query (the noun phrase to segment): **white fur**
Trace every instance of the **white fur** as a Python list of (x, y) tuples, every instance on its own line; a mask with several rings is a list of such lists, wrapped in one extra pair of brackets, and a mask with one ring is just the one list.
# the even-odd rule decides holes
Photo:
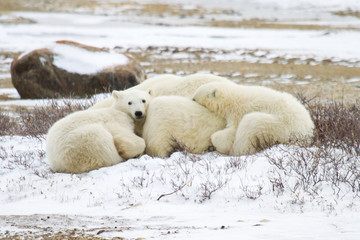
[(208, 110), (195, 102), (187, 98), (178, 96), (163, 96), (152, 99), (148, 109), (147, 116), (144, 126), (143, 133), (143, 137), (146, 143), (146, 152), (148, 155), (162, 157), (168, 157), (175, 149), (175, 147), (179, 147), (193, 153), (203, 153), (211, 149), (212, 144), (210, 138), (213, 133), (225, 127), (225, 120), (216, 114), (212, 113)]
[[(58, 121), (49, 129), (46, 140), (46, 152), (51, 169), (56, 172), (77, 173), (81, 173), (107, 166), (113, 165), (123, 161), (129, 158), (135, 157), (143, 153), (145, 149), (145, 143), (143, 139), (134, 134), (134, 118), (139, 117), (135, 115), (135, 112), (141, 112), (144, 118), (151, 97), (147, 92), (136, 90), (130, 91), (113, 91), (113, 97), (115, 100), (111, 107), (94, 110), (86, 110), (73, 113)], [(132, 101), (131, 105), (127, 104)]]
[[(170, 74), (165, 74), (150, 78), (137, 85), (133, 87), (128, 89), (129, 90), (137, 89), (138, 90), (148, 91), (151, 90), (151, 95), (155, 97), (157, 96), (172, 95), (182, 96), (186, 97), (191, 98), (198, 87), (204, 84), (211, 82), (226, 82), (230, 81), (225, 78), (210, 74), (194, 74), (182, 77)], [(105, 107), (109, 107), (113, 103), (114, 99), (113, 97), (110, 97), (104, 100), (103, 100), (91, 107), (91, 109), (97, 109)]]
[(233, 83), (210, 83), (202, 86), (196, 91), (193, 98), (197, 102), (210, 110), (219, 114), (225, 118), (227, 124), (226, 128), (213, 134), (211, 138), (213, 144), (219, 152), (232, 155), (241, 155), (254, 153), (262, 149), (265, 145), (269, 146), (278, 143), (289, 143), (292, 138), (309, 140), (313, 134), (314, 125), (309, 113), (303, 105), (294, 97), (290, 94), (259, 86), (244, 86)]

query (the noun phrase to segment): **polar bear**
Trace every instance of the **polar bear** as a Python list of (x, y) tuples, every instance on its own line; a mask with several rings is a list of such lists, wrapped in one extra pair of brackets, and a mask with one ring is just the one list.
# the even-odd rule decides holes
[(226, 128), (216, 132), (211, 136), (212, 143), (219, 152), (232, 155), (239, 155), (252, 154), (266, 147), (279, 143), (288, 143), (293, 139), (302, 139), (310, 141), (313, 134), (314, 124), (309, 113), (305, 107), (292, 95), (265, 87), (259, 86), (245, 86), (232, 83), (223, 83), (210, 83), (199, 87), (194, 94), (193, 100), (202, 105), (211, 111), (219, 114), (226, 119)]
[[(191, 98), (198, 87), (204, 84), (212, 82), (231, 82), (226, 78), (210, 74), (197, 73), (182, 77), (171, 74), (166, 74), (153, 77), (146, 80), (135, 86), (128, 89), (129, 90), (135, 89), (140, 90), (147, 91), (151, 91), (153, 97), (159, 96), (170, 95), (174, 95), (186, 97)], [(115, 98), (110, 97), (97, 103), (89, 109), (97, 109), (111, 106)]]
[(138, 90), (134, 90), (128, 91), (113, 91), (112, 95), (114, 102), (111, 107), (94, 110), (85, 110), (73, 113), (58, 121), (49, 129), (46, 140), (46, 152), (51, 169), (56, 172), (75, 173), (82, 173), (102, 167), (114, 165), (127, 159), (135, 157), (143, 153), (145, 149), (145, 143), (142, 138), (134, 134), (134, 121), (145, 118), (148, 104), (151, 98), (148, 92)]
[(222, 129), (225, 127), (225, 119), (187, 98), (179, 96), (161, 96), (153, 99), (149, 105), (142, 135), (146, 143), (146, 148), (145, 153), (151, 156), (155, 156), (164, 158), (169, 156), (178, 147), (192, 153), (200, 154), (210, 150), (212, 146), (210, 138), (213, 133)]

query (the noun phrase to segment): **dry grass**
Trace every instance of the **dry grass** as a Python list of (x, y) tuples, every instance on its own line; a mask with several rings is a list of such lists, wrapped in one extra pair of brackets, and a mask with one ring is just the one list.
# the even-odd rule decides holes
[[(273, 63), (253, 63), (242, 61), (229, 60), (225, 61), (216, 61), (212, 59), (214, 55), (229, 54), (237, 50), (229, 51), (202, 48), (196, 49), (162, 48), (150, 47), (146, 49), (127, 49), (126, 52), (132, 55), (141, 62), (150, 63), (144, 67), (149, 71), (153, 71), (153, 73), (166, 73), (168, 68), (174, 72), (183, 71), (187, 73), (194, 73), (200, 71), (208, 70), (213, 72), (224, 73), (235, 73), (240, 72), (244, 75), (250, 73), (257, 73), (261, 79), (264, 76), (276, 74), (279, 75), (295, 74), (300, 80), (304, 80), (306, 76), (310, 75), (315, 79), (322, 81), (337, 81), (343, 79), (360, 78), (360, 68), (337, 65), (330, 60), (317, 61), (312, 58), (304, 59), (294, 58), (286, 59), (282, 57), (277, 57), (273, 59)], [(176, 53), (184, 53), (189, 55), (193, 59), (172, 59), (171, 56)], [(248, 50), (247, 55), (254, 56), (256, 50)], [(160, 57), (167, 54), (170, 57)]]
[(3, 12), (12, 11), (35, 11), (58, 12), (71, 12), (79, 8), (87, 9), (89, 11), (94, 11), (95, 9), (112, 10), (116, 9), (123, 14), (131, 14), (153, 16), (161, 17), (166, 15), (183, 17), (196, 15), (201, 16), (205, 14), (227, 13), (230, 12), (225, 10), (209, 9), (198, 6), (200, 7), (190, 9), (185, 7), (181, 4), (169, 4), (153, 2), (155, 3), (143, 3), (131, 1), (123, 1), (119, 2), (111, 1), (108, 2), (92, 0), (71, 0), (73, 1), (65, 0), (26, 0), (28, 1), (20, 0), (2, 0), (0, 3), (0, 8)]
[(313, 79), (325, 82), (330, 82), (344, 79), (359, 78), (360, 76), (360, 69), (355, 67), (321, 65), (310, 66), (312, 65), (293, 64), (291, 63), (286, 64), (272, 63), (256, 63), (225, 61), (213, 61), (209, 62), (203, 61), (195, 63), (193, 62), (184, 63), (182, 62), (178, 63), (170, 60), (157, 60), (153, 67), (155, 72), (165, 72), (164, 69), (171, 69), (175, 72), (180, 71), (185, 71), (193, 73), (200, 71), (209, 70), (220, 73), (235, 73), (240, 72), (244, 75), (252, 73), (258, 74), (258, 79), (264, 79), (265, 76), (276, 74), (277, 75), (287, 75), (291, 74), (296, 76), (299, 80), (306, 80), (305, 76), (311, 75)]
[(0, 8), (2, 12), (15, 11), (28, 11), (51, 12), (69, 12), (74, 10), (74, 8), (86, 7), (87, 8), (94, 8), (97, 6), (97, 2), (93, 0), (71, 0), (73, 1), (65, 0), (25, 0), (27, 1), (21, 0), (2, 0), (0, 3)]
[(335, 147), (343, 150), (351, 155), (360, 155), (360, 101), (353, 104), (345, 104), (341, 102), (334, 101), (329, 103), (321, 103), (317, 102), (308, 104), (316, 129), (315, 134), (314, 145), (318, 146)]
[(154, 3), (147, 3), (125, 2), (121, 3), (108, 3), (107, 6), (111, 5), (110, 6), (114, 8), (117, 8), (126, 6), (123, 12), (127, 13), (143, 15), (152, 16), (162, 17), (167, 15), (168, 16), (178, 16), (182, 17), (195, 16), (200, 16), (206, 14), (210, 14), (221, 13), (221, 11), (214, 9), (207, 9), (200, 6), (196, 8), (187, 9), (189, 8), (184, 8), (182, 4), (176, 4)]
[(205, 23), (204, 25), (215, 27), (241, 28), (264, 29), (286, 29), (309, 30), (360, 30), (360, 28), (356, 27), (342, 27), (326, 25), (305, 24), (287, 23), (276, 22), (260, 19), (252, 19), (237, 21), (217, 20), (213, 20)]
[[(325, 60), (318, 62), (314, 59), (310, 58), (301, 60), (296, 58), (288, 59), (277, 57), (273, 63), (252, 63), (241, 61), (217, 61), (213, 60), (213, 55), (230, 54), (232, 53), (221, 50), (203, 49), (191, 49), (165, 48), (150, 47), (146, 49), (128, 49), (124, 51), (134, 56), (140, 61), (147, 64), (144, 67), (148, 75), (165, 73), (182, 74), (190, 74), (202, 71), (214, 73), (231, 79), (238, 83), (256, 85), (266, 85), (273, 88), (291, 93), (295, 95), (300, 92), (308, 96), (317, 96), (324, 100), (337, 100), (347, 102), (353, 102), (360, 98), (360, 81), (349, 82), (348, 79), (360, 79), (360, 68), (337, 65), (330, 60)], [(182, 53), (189, 54), (189, 58), (179, 59), (172, 59), (171, 56), (177, 53)], [(278, 80), (280, 78), (287, 75), (293, 76), (290, 80), (285, 83)], [(258, 50), (253, 50), (246, 53), (251, 56)], [(171, 57), (161, 57), (165, 55)], [(252, 73), (254, 76), (249, 77)], [(208, 56), (204, 58), (204, 54)]]
[(83, 103), (75, 103), (70, 100), (65, 99), (61, 104), (55, 100), (48, 106), (35, 107), (34, 109), (18, 108), (15, 109), (15, 113), (16, 117), (11, 116), (0, 108), (0, 135), (16, 135), (33, 137), (38, 138), (43, 138), (46, 133), (51, 126), (58, 120), (64, 117), (73, 112), (86, 109), (94, 104), (93, 100)]
[[(98, 236), (97, 236), (93, 234), (83, 233), (85, 232), (80, 229), (72, 229), (62, 232), (47, 233), (45, 234), (39, 233), (37, 234), (29, 230), (27, 233), (16, 234), (12, 234), (8, 233), (7, 236), (0, 238), (0, 240), (33, 240), (37, 239), (46, 240), (65, 240), (63, 239), (70, 240), (98, 240), (105, 239), (101, 237), (101, 233), (105, 232), (108, 230), (99, 229), (97, 233)], [(119, 237), (115, 237), (111, 239), (118, 240), (122, 240), (126, 238)]]
[(350, 16), (360, 18), (360, 11), (354, 11), (350, 9), (349, 9), (345, 11), (337, 11), (332, 13), (339, 16)]
[[(341, 198), (341, 190), (346, 188), (357, 194), (360, 192), (360, 166), (358, 162), (360, 154), (360, 106), (359, 102), (352, 104), (344, 104), (343, 102), (333, 101), (326, 103), (319, 102), (316, 98), (312, 99), (308, 99), (302, 96), (298, 97), (307, 107), (315, 124), (315, 134), (311, 146), (298, 140), (297, 144), (300, 148), (295, 147), (291, 148), (283, 146), (277, 147), (278, 154), (273, 154), (269, 152), (264, 153), (270, 163), (275, 167), (269, 179), (273, 186), (273, 190), (276, 195), (279, 195), (286, 191), (292, 193), (293, 197), (292, 204), (304, 205), (304, 197), (301, 197), (300, 192), (304, 192), (314, 199), (316, 199), (323, 184), (330, 184), (333, 194)], [(294, 177), (296, 181), (292, 183), (286, 180)], [(331, 203), (326, 211), (332, 211)]]

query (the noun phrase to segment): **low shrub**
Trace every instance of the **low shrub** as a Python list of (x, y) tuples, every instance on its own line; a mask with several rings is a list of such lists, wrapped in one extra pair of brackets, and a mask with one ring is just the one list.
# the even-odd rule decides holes
[(11, 115), (5, 112), (0, 109), (0, 136), (9, 135), (14, 135), (27, 136), (39, 138), (42, 138), (44, 134), (46, 134), (49, 128), (58, 120), (62, 118), (75, 111), (84, 110), (93, 105), (95, 100), (91, 99), (87, 101), (73, 101), (69, 99), (65, 99), (61, 101), (55, 100), (51, 100), (50, 104), (43, 106), (37, 106), (31, 109), (27, 108), (20, 107), (16, 108), (14, 113)]

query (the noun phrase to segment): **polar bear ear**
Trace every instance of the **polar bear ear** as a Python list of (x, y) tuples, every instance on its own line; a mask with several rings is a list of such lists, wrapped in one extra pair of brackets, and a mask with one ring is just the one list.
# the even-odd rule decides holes
[(112, 95), (115, 100), (120, 99), (118, 98), (122, 97), (122, 91), (119, 91), (113, 90)]
[(210, 95), (212, 98), (216, 98), (218, 95), (218, 90), (215, 88), (211, 90)]
[(154, 92), (152, 89), (148, 89), (148, 94), (151, 96), (153, 96)]

